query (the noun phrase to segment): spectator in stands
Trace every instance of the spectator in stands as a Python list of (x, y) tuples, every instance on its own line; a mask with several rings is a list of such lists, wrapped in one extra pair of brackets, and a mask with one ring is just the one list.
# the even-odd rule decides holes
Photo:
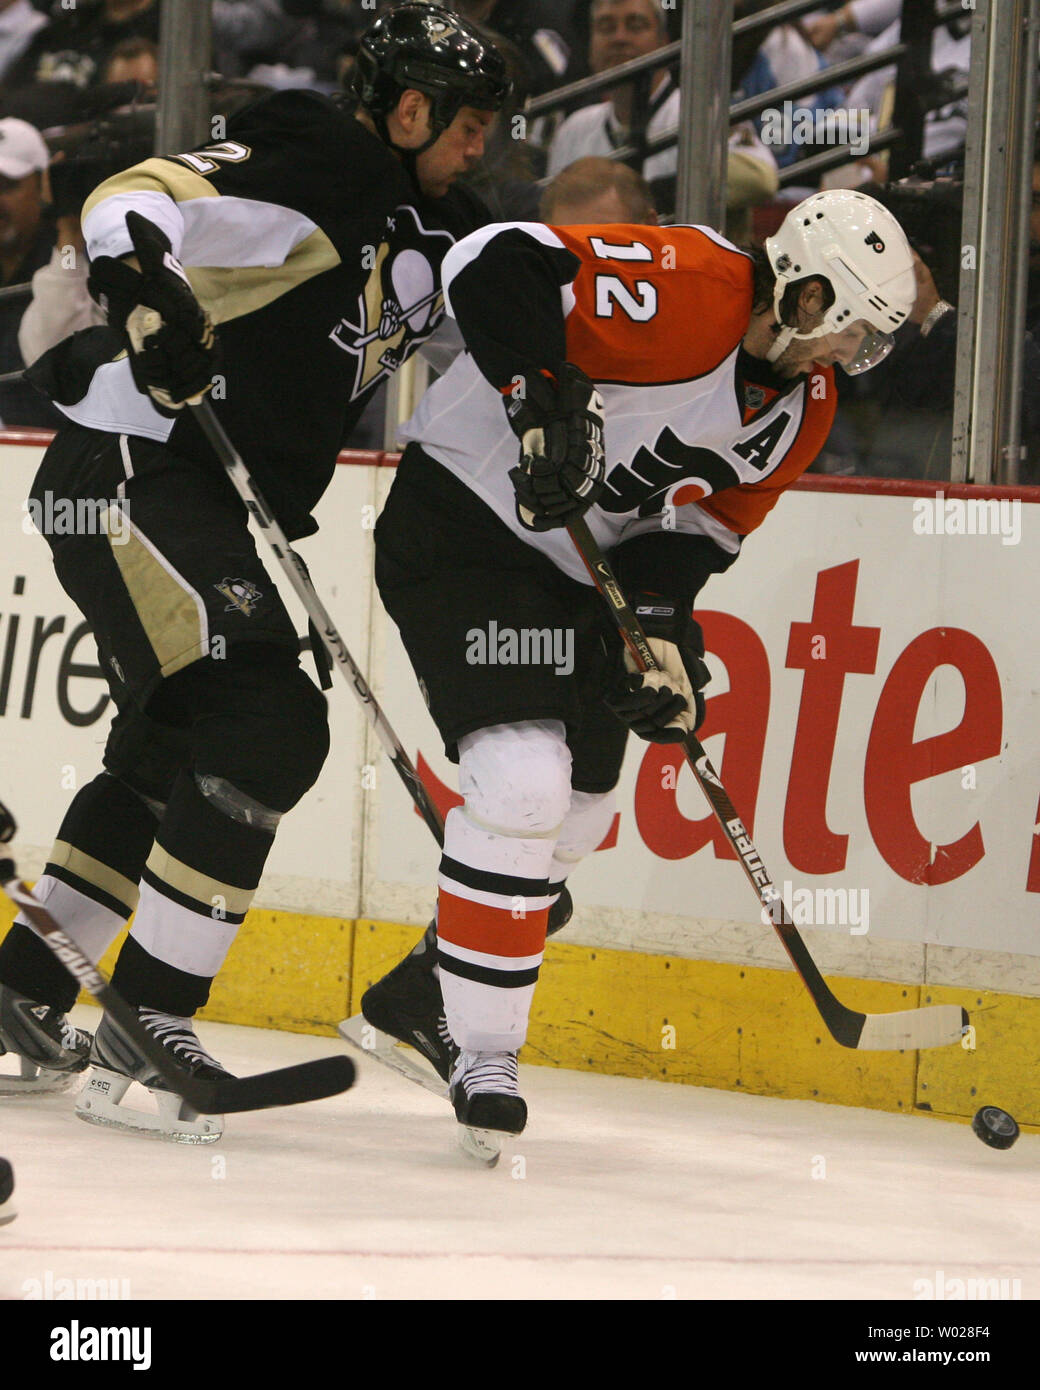
[(295, 25), (287, 16), (290, 0), (212, 0), (214, 60), (216, 70), (226, 77), (241, 77), (256, 60), (254, 54), (288, 39)]
[[(39, 132), (28, 123), (12, 118), (0, 119), (0, 284), (4, 287), (28, 283), (35, 271), (49, 260), (55, 237), (54, 226), (44, 214), (43, 176), (49, 162), (49, 151)], [(31, 388), (18, 382), (0, 385), (0, 419), (6, 424), (52, 424), (56, 418), (45, 401)], [(28, 298), (0, 302), (0, 375), (20, 370), (24, 365), (18, 346), (18, 327)]]
[[(970, 32), (971, 19), (969, 14), (939, 25), (933, 32), (931, 51), (931, 72), (935, 86), (933, 92), (920, 94), (930, 108), (926, 118), (922, 156), (930, 160), (941, 160), (959, 151), (965, 143), (968, 98), (966, 94), (950, 101), (954, 85), (966, 82), (970, 66), (971, 41)], [(893, 65), (865, 75), (851, 88), (846, 99), (849, 108), (870, 110), (872, 131), (883, 130), (891, 124), (896, 69)], [(900, 42), (900, 23), (898, 19), (867, 45), (866, 53), (882, 52)]]
[[(127, 39), (142, 38), (158, 44), (161, 0), (105, 0), (89, 4), (80, 0), (69, 8), (56, 6), (51, 24), (39, 32), (5, 78), (8, 85), (19, 86), (34, 82), (67, 82), (81, 88), (99, 84), (103, 68), (117, 45)], [(278, 0), (196, 0), (200, 3), (212, 3), (214, 48), (231, 63), (236, 52), (272, 43), (286, 28), (286, 19)]]
[(658, 216), (649, 184), (638, 173), (625, 165), (602, 157), (590, 156), (575, 161), (557, 175), (543, 191), (539, 207), (540, 219), (550, 225), (563, 226), (602, 223), (634, 223), (658, 225)]
[(57, 8), (49, 26), (36, 35), (21, 58), (7, 74), (7, 83), (12, 86), (35, 82), (68, 82), (80, 88), (92, 85), (100, 80), (100, 73), (113, 49), (124, 39), (139, 37), (158, 43), (160, 0), (103, 0), (99, 5), (78, 4), (72, 9)]
[[(669, 42), (665, 16), (660, 0), (594, 0), (590, 21), (589, 72), (598, 75), (631, 60), (655, 52)], [(630, 141), (635, 95), (634, 83), (626, 83), (611, 92), (608, 100), (578, 109), (558, 129), (549, 151), (548, 172), (553, 175), (581, 156), (605, 154)], [(678, 90), (670, 72), (663, 68), (650, 77), (648, 135), (656, 134), (676, 124), (678, 108)], [(648, 179), (674, 173), (675, 151), (660, 154), (647, 161), (643, 173)]]
[(48, 25), (46, 17), (32, 5), (31, 0), (0, 0), (0, 82), (5, 81), (10, 70), (24, 52), (37, 33)]
[(827, 14), (807, 16), (802, 24), (808, 40), (832, 62), (843, 61), (862, 52), (872, 38), (877, 36), (902, 16), (902, 0), (848, 0)]
[(143, 93), (154, 93), (158, 85), (159, 57), (157, 44), (145, 38), (138, 37), (123, 40), (116, 45), (101, 72), (100, 80), (102, 84), (118, 84), (136, 82)]
[[(630, 60), (657, 51), (669, 42), (666, 15), (659, 0), (592, 0), (589, 60), (592, 73), (602, 73)], [(606, 155), (632, 140), (634, 88), (629, 82), (612, 91), (608, 100), (577, 110), (563, 122), (550, 145), (547, 172), (551, 177), (580, 157)], [(777, 190), (776, 162), (747, 125), (731, 132), (727, 192), (728, 213), (736, 224), (744, 209), (769, 199)], [(669, 71), (661, 70), (651, 77), (647, 137), (677, 128), (680, 108), (680, 93)], [(674, 187), (678, 162), (676, 147), (651, 156), (643, 162), (642, 174), (650, 183), (659, 206), (674, 206)], [(743, 235), (744, 228), (731, 225), (731, 230)]]
[(306, 87), (331, 93), (350, 84), (344, 75), (351, 63), (361, 35), (388, 6), (385, 0), (363, 8), (352, 0), (279, 0), (261, 0), (264, 5), (280, 11), (277, 24), (261, 37), (252, 36), (248, 43), (240, 36), (233, 56), (226, 54), (220, 57), (221, 71), (229, 76), (247, 75), (250, 80), (275, 88)]
[[(760, 44), (751, 65), (741, 76), (738, 95), (743, 98), (764, 95), (776, 88), (814, 75), (827, 67), (826, 61), (807, 38), (800, 25), (784, 23), (775, 25)], [(802, 119), (801, 112), (808, 112), (814, 117), (817, 111), (840, 108), (846, 104), (844, 90), (838, 87), (830, 86), (816, 93), (797, 99), (792, 105), (792, 126)], [(770, 149), (781, 167), (792, 164), (803, 156), (814, 152), (811, 146), (799, 144), (770, 143)], [(749, 13), (763, 8), (762, 0), (749, 0), (745, 7)], [(761, 115), (757, 122), (759, 130), (765, 130), (764, 119)], [(775, 123), (771, 122), (768, 134), (772, 142)]]

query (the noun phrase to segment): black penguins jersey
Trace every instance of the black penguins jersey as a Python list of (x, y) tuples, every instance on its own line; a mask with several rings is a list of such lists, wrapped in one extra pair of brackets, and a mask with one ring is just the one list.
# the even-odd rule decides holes
[[(442, 260), (455, 241), (490, 220), (480, 200), (461, 187), (436, 200), (422, 196), (401, 162), (345, 109), (316, 93), (295, 91), (266, 95), (231, 119), (220, 142), (180, 155), (150, 159), (102, 183), (83, 207), (83, 228), (90, 257), (131, 253), (125, 213), (133, 209), (161, 227), (217, 328), (224, 359), (211, 396), (215, 409), (287, 531), (299, 536), (315, 529), (308, 515), (332, 477), (337, 454), (371, 394), (435, 329), (445, 313), (439, 279)], [(212, 455), (188, 409), (171, 419), (135, 388), (126, 354), (115, 352), (110, 331), (98, 330), (87, 354), (79, 344), (76, 369), (50, 374), (63, 382), (55, 401), (67, 416), (83, 426), (164, 441), (189, 456)]]

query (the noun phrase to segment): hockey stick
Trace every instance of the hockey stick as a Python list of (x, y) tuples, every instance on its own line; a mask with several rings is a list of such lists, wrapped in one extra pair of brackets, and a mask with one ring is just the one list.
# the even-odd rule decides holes
[[(217, 417), (205, 395), (189, 399), (188, 404), (250, 514), (255, 519), (314, 626), (331, 661), (353, 689), (393, 765), (438, 844), (443, 846), (443, 821), (404, 748), (376, 700), (360, 668), (356, 664), (315, 589), (304, 563), (291, 547), (265, 499), (256, 486), (244, 462)], [(132, 211), (126, 217), (127, 228), (143, 272), (156, 271), (162, 264), (163, 252), (151, 238), (152, 224)], [(149, 328), (147, 315), (142, 322), (143, 332), (157, 331), (162, 323), (159, 313), (152, 311), (153, 328)]]
[(404, 748), (375, 698), (366, 680), (351, 655), (314, 587), (305, 566), (293, 550), (207, 400), (203, 399), (191, 405), (194, 414), (247, 508), (258, 524), (320, 636), (333, 665), (337, 667), (354, 690), (394, 767), (439, 845), (443, 845), (443, 821)]
[[(842, 1046), (864, 1050), (904, 1050), (945, 1046), (959, 1041), (968, 1025), (968, 1013), (958, 1005), (939, 1005), (881, 1014), (865, 1014), (849, 1009), (834, 996), (817, 968), (761, 858), (700, 742), (691, 732), (682, 743), (683, 753), (763, 907), (763, 921), (767, 913), (790, 959), (809, 992), (832, 1037)], [(584, 518), (569, 525), (568, 532), (599, 593), (605, 600), (624, 643), (640, 670), (653, 671), (659, 669), (646, 637)]]
[(354, 348), (360, 348), (367, 347), (370, 343), (378, 339), (387, 341), (399, 331), (402, 324), (417, 312), (433, 303), (443, 293), (444, 292), (439, 288), (413, 304), (406, 312), (398, 306), (398, 313), (390, 315), (393, 326), (386, 335), (379, 328), (355, 341)]
[[(200, 1080), (186, 1073), (174, 1063), (166, 1049), (141, 1026), (137, 1015), (19, 878), (13, 859), (0, 859), (0, 887), (25, 915), (35, 931), (74, 979), (100, 1004), (160, 1074), (172, 1092), (180, 1096), (192, 1110), (205, 1115), (218, 1115), (293, 1105), (337, 1095), (353, 1086), (356, 1068), (347, 1056), (337, 1055), (247, 1077), (212, 1081)], [(0, 802), (0, 844), (9, 842), (17, 829), (12, 814)]]

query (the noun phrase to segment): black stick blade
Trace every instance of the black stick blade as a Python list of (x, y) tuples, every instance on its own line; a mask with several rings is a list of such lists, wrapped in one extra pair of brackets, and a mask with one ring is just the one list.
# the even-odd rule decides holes
[[(354, 1084), (356, 1072), (353, 1062), (343, 1054), (251, 1076), (197, 1084), (195, 1089), (205, 1088), (207, 1095), (192, 1095), (189, 1103), (203, 1114), (226, 1114), (286, 1106), (323, 1099), (345, 1092)], [(196, 1099), (206, 1102), (197, 1106)]]

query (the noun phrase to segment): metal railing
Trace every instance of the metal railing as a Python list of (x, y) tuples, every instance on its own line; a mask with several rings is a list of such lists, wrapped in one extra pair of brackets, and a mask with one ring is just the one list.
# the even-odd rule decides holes
[[(637, 129), (639, 112), (648, 104), (636, 95), (632, 141), (613, 150), (608, 157), (640, 168), (649, 156), (679, 146), (680, 195), (675, 212), (677, 221), (704, 221), (721, 228), (722, 216), (704, 217), (704, 207), (718, 208), (719, 194), (696, 190), (703, 181), (702, 151), (715, 148), (714, 129), (718, 124), (718, 85), (723, 72), (728, 88), (730, 61), (727, 47), (716, 42), (698, 43), (701, 34), (717, 32), (721, 16), (732, 15), (732, 0), (687, 0), (683, 13), (684, 37), (653, 52), (528, 101), (524, 110), (530, 120), (586, 104), (625, 83), (638, 79), (648, 85), (658, 71), (679, 69), (685, 53), (706, 62), (702, 74), (693, 66), (685, 91), (679, 125), (652, 137)], [(796, 162), (780, 172), (780, 186), (803, 182), (831, 169), (885, 150), (892, 150), (892, 176), (902, 177), (921, 156), (921, 141), (927, 108), (922, 105), (920, 73), (929, 69), (932, 31), (950, 19), (971, 17), (958, 0), (932, 8), (927, 0), (905, 0), (901, 41), (886, 50), (849, 59), (753, 97), (731, 102), (727, 93), (729, 127), (755, 117), (766, 110), (895, 65), (897, 70), (894, 125), (870, 135), (865, 155), (837, 146)], [(762, 33), (820, 8), (818, 0), (786, 0), (731, 23), (732, 40)], [(942, 92), (942, 105), (967, 95), (967, 83)], [(685, 187), (682, 182), (691, 168), (693, 173)]]
[(1040, 35), (1040, 0), (977, 0), (970, 81), (977, 98), (969, 107), (962, 244), (951, 476), (955, 481), (1018, 483), (1020, 470), (1027, 296), (1037, 91), (1037, 46)]

